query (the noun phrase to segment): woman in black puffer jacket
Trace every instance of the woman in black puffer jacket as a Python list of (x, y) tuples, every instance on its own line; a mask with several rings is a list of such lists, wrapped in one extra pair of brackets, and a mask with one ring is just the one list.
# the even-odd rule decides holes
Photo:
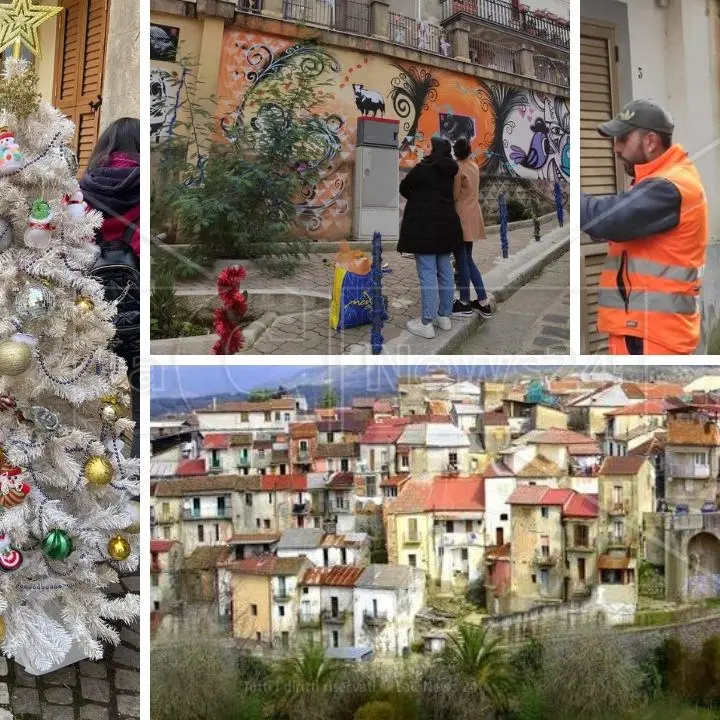
[(434, 326), (444, 330), (450, 330), (454, 291), (454, 278), (451, 261), (452, 252), (463, 242), (462, 227), (454, 204), (454, 178), (458, 171), (458, 164), (452, 159), (450, 142), (434, 136), (431, 140), (432, 152), (411, 169), (400, 185), (400, 192), (407, 200), (401, 225), (398, 252), (415, 254), (420, 287), (422, 314), (421, 318), (408, 321), (407, 328), (411, 333), (429, 339), (435, 336)]

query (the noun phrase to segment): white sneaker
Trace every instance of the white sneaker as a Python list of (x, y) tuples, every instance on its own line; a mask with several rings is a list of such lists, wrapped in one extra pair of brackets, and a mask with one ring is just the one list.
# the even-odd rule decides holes
[(437, 316), (433, 322), (435, 326), (442, 330), (449, 331), (452, 326), (450, 317)]
[(431, 339), (435, 337), (435, 333), (433, 324), (423, 324), (422, 319), (412, 319), (407, 322), (406, 326), (409, 332), (413, 334), (427, 339)]

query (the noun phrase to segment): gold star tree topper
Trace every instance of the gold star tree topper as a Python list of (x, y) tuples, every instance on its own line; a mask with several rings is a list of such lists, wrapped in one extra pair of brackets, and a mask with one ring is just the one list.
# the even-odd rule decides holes
[(34, 55), (41, 57), (41, 52), (38, 31), (39, 26), (62, 11), (62, 7), (47, 6), (32, 4), (31, 0), (11, 0), (11, 2), (0, 4), (0, 53), (12, 45), (14, 57), (19, 58), (21, 54), (21, 46), (23, 45)]

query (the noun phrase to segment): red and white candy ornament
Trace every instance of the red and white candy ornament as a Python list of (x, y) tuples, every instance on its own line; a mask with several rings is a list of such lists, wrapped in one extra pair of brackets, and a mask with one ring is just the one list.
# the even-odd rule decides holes
[(0, 533), (0, 569), (4, 571), (12, 571), (17, 569), (22, 565), (23, 559), (21, 552), (13, 547), (7, 537), (6, 533)]

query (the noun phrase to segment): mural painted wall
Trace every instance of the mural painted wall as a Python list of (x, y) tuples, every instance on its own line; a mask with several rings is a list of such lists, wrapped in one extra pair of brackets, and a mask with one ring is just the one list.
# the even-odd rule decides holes
[[(255, 101), (270, 85), (281, 83), (283, 91), (292, 91), (293, 78), (309, 73), (323, 82), (323, 100), (316, 117), (310, 119), (320, 152), (314, 166), (320, 178), (308, 184), (297, 204), (298, 217), (310, 237), (318, 239), (347, 238), (351, 231), (352, 184), (357, 116), (365, 115), (398, 119), (401, 125), (400, 167), (407, 171), (429, 150), (430, 138), (436, 133), (452, 141), (465, 136), (471, 143), (475, 158), (486, 178), (502, 175), (521, 183), (539, 183), (548, 189), (556, 179), (564, 183), (569, 180), (570, 120), (567, 100), (501, 84), (486, 83), (475, 77), (387, 57), (313, 45), (300, 45), (288, 38), (230, 28), (225, 31), (218, 80), (218, 119), (222, 134), (230, 141), (247, 123), (256, 127), (273, 108)], [(152, 81), (166, 86), (156, 88), (158, 116), (171, 114), (172, 100), (171, 79), (157, 76)], [(162, 134), (162, 119), (155, 131), (156, 137)]]

